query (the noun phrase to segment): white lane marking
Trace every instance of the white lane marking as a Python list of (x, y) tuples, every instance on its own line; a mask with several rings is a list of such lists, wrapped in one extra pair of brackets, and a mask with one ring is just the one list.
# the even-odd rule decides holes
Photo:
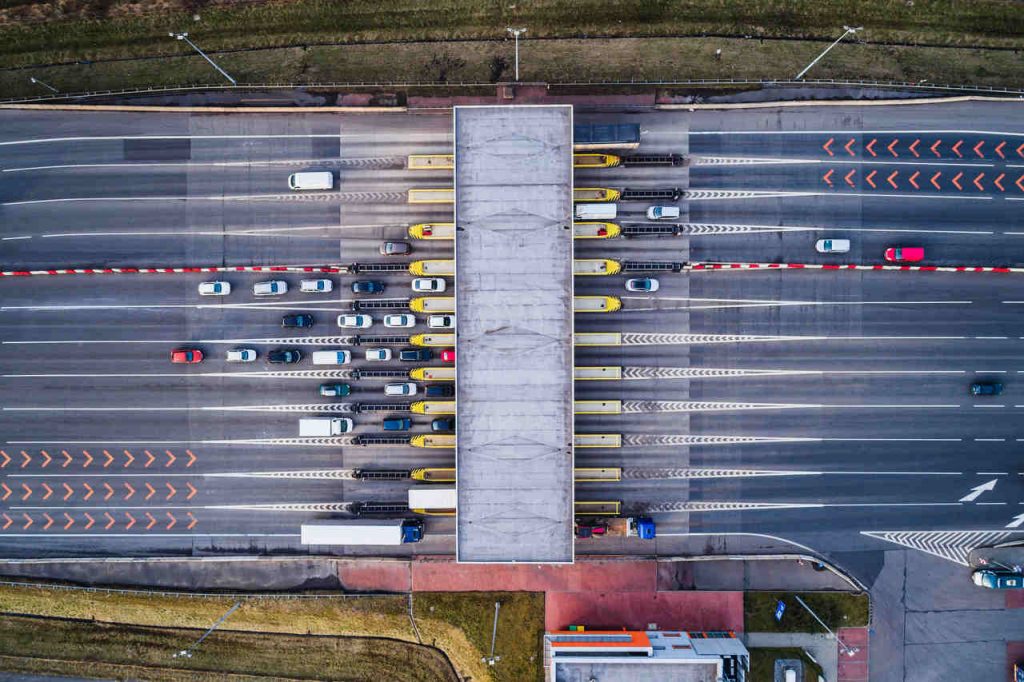
[[(817, 191), (804, 191), (740, 190), (726, 189), (722, 190), (702, 189), (689, 189), (684, 191), (683, 198), (689, 201), (710, 201), (776, 198), (826, 197), (837, 198), (902, 198), (925, 199), (960, 200), (977, 200), (990, 201), (995, 198), (991, 196), (957, 195), (947, 194), (912, 194), (877, 192)], [(1015, 200), (1024, 201), (1024, 198), (1016, 199), (1007, 197), (1006, 200)]]
[[(946, 301), (932, 300), (908, 301), (817, 301), (783, 300), (733, 299), (659, 296), (627, 296), (619, 296), (623, 300), (658, 301), (702, 302), (721, 302), (721, 305), (708, 305), (688, 306), (685, 310), (704, 310), (746, 308), (771, 307), (824, 306), (918, 305), (971, 305), (974, 301), (966, 300), (950, 300)], [(644, 308), (631, 306), (623, 312), (634, 312), (661, 309), (656, 307)]]
[(163, 162), (113, 163), (67, 164), (25, 167), (2, 168), (3, 173), (23, 172), (43, 170), (55, 170), (93, 168), (134, 168), (192, 166), (199, 167), (207, 166), (214, 167), (238, 167), (266, 165), (283, 165), (301, 163), (314, 164), (320, 162), (331, 163), (331, 159), (313, 158), (301, 159), (258, 160), (242, 161), (210, 162), (193, 161)]
[(21, 240), (30, 239), (33, 237), (30, 235), (26, 235), (22, 236), (16, 236), (6, 237), (2, 238), (2, 241), (6, 241)]
[[(823, 437), (818, 440), (826, 442), (961, 442), (963, 438), (845, 438)], [(39, 441), (43, 443), (46, 441)]]
[[(1005, 408), (1006, 405), (997, 404), (999, 405), (974, 405), (973, 408)], [(1013, 407), (1024, 407), (1024, 406), (1020, 405), (1016, 405)]]
[[(901, 166), (976, 167), (994, 167), (996, 163), (976, 162), (970, 158), (959, 161), (907, 161), (876, 159), (861, 159), (841, 157), (823, 159), (752, 157), (721, 155), (692, 155), (691, 168), (709, 169), (728, 168), (736, 168), (741, 171), (745, 167), (761, 165), (805, 165), (810, 164), (821, 165), (826, 164), (835, 166), (840, 165), (878, 165)], [(733, 161), (739, 161), (742, 163), (729, 163)]]
[[(229, 195), (190, 195), (168, 196), (120, 196), (98, 197), (69, 197), (33, 200), (24, 200), (0, 203), (0, 206), (15, 206), (60, 203), (91, 202), (160, 201), (234, 201), (257, 200), (281, 200), (296, 199), (293, 195), (277, 194)], [(342, 201), (341, 193), (324, 193), (315, 195), (318, 201)]]
[(71, 378), (78, 377), (99, 378), (103, 377), (122, 378), (140, 378), (163, 377), (188, 378), (201, 377), (278, 379), (279, 378), (306, 379), (352, 378), (353, 370), (302, 370), (286, 371), (274, 370), (258, 371), (219, 372), (173, 373), (62, 373), (40, 374), (10, 374), (0, 375), (4, 378)]
[[(36, 406), (8, 406), (0, 407), (0, 411), (7, 412), (158, 412), (162, 411), (185, 412), (195, 411), (260, 412), (276, 412), (280, 413), (309, 412), (340, 414), (352, 414), (352, 403), (313, 403), (315, 404), (271, 405), (227, 405), (150, 407), (144, 406), (117, 406), (83, 407), (66, 406), (58, 407)], [(396, 410), (405, 406), (394, 404)]]
[(977, 475), (995, 475), (1004, 476), (1009, 475), (1009, 472), (993, 472), (979, 471), (974, 473)]
[[(979, 442), (1005, 442), (1006, 438), (975, 438), (972, 440)], [(985, 473), (983, 472), (977, 472), (980, 473)]]
[(338, 138), (336, 134), (319, 134), (308, 133), (304, 134), (246, 134), (224, 135), (147, 135), (125, 136), (80, 136), (70, 137), (36, 138), (0, 142), (0, 146), (12, 146), (62, 142), (99, 141), (122, 140), (172, 140), (185, 139), (189, 140), (206, 139), (287, 139)]
[(974, 130), (923, 129), (925, 130), (745, 130), (723, 131), (687, 131), (690, 136), (731, 135), (816, 135), (847, 136), (854, 137), (868, 135), (918, 134), (922, 135), (941, 134), (966, 135), (986, 135), (1020, 137), (1024, 137), (1024, 133), (1002, 131)]
[(976, 339), (985, 339), (1000, 340), (1004, 340), (1008, 338), (1007, 336), (977, 336)]
[[(272, 237), (277, 236), (288, 237), (293, 232), (325, 230), (341, 230), (407, 228), (409, 223), (377, 223), (373, 224), (335, 225), (296, 227), (258, 228), (239, 230), (212, 230), (190, 231), (184, 228), (177, 230), (140, 231), (124, 232), (84, 232), (52, 233), (36, 235), (45, 238), (109, 237), (113, 236), (122, 237), (177, 236), (187, 237), (196, 236), (247, 236)], [(11, 237), (4, 239), (29, 239), (33, 236)], [(336, 239), (336, 237), (324, 237), (324, 239)]]
[(977, 502), (976, 504), (980, 506), (1004, 506), (1008, 504), (1007, 502)]
[(156, 537), (163, 538), (185, 538), (208, 537), (214, 538), (229, 537), (247, 538), (252, 537), (299, 538), (300, 534), (284, 533), (215, 533), (207, 532), (185, 533), (170, 533), (162, 532), (158, 535), (147, 533), (53, 533), (48, 531), (36, 533), (4, 533), (5, 538), (41, 539), (60, 538), (79, 538), (134, 539), (143, 538), (152, 539)]
[[(725, 228), (726, 231), (718, 234), (730, 235), (730, 229), (732, 234), (740, 234), (752, 232), (791, 231), (796, 232), (821, 231), (858, 232), (944, 234), (993, 235), (993, 231), (959, 230), (946, 230), (891, 228), (836, 227), (816, 226), (780, 226), (739, 224), (695, 223), (691, 222), (681, 224), (688, 227), (705, 228)], [(689, 238), (698, 237), (713, 233), (703, 233), (699, 232), (686, 234)]]
[(993, 479), (973, 487), (971, 489), (969, 493), (959, 499), (961, 503), (974, 501), (984, 493), (989, 492), (994, 490), (998, 482), (998, 479)]
[[(49, 311), (104, 310), (157, 309), (239, 309), (288, 308), (333, 305), (341, 305), (346, 307), (332, 308), (325, 309), (334, 311), (351, 312), (351, 300), (341, 300), (311, 301), (256, 301), (244, 303), (176, 304), (140, 304), (52, 305), (0, 306), (0, 312), (23, 310), (44, 312)], [(262, 273), (272, 275), (279, 273)]]

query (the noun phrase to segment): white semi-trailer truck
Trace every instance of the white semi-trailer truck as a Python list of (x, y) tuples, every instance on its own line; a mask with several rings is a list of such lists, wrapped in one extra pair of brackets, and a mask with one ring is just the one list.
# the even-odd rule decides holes
[(416, 519), (338, 519), (334, 520), (313, 521), (302, 524), (300, 533), (302, 545), (373, 545), (392, 546), (421, 541), (423, 533), (423, 521)]

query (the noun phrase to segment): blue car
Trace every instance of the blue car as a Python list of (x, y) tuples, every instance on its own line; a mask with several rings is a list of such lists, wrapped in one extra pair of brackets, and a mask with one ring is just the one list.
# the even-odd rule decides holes
[(1003, 384), (998, 382), (990, 381), (973, 382), (968, 389), (971, 396), (993, 396), (1000, 395), (1003, 390)]
[(351, 286), (352, 293), (379, 294), (385, 292), (385, 283), (378, 281), (354, 281)]
[(409, 418), (389, 418), (384, 420), (383, 421), (383, 429), (386, 431), (405, 431), (411, 429), (412, 425), (412, 420)]
[(309, 328), (315, 325), (315, 320), (313, 316), (309, 314), (291, 314), (283, 316), (281, 324), (282, 328)]

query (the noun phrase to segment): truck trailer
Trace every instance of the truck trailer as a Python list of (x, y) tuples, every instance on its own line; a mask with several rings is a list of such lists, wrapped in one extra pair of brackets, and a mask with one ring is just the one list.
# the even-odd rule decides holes
[(423, 533), (423, 521), (416, 519), (338, 519), (308, 522), (301, 525), (300, 542), (304, 545), (383, 545), (392, 546), (421, 541)]
[(351, 432), (354, 427), (353, 419), (348, 418), (300, 418), (299, 423), (299, 433), (300, 437), (327, 437), (336, 436)]
[(617, 216), (617, 205), (614, 203), (576, 203), (574, 209), (574, 215), (576, 220), (581, 221), (605, 221), (614, 220)]
[(408, 508), (418, 513), (447, 515), (455, 512), (457, 496), (455, 487), (443, 486), (428, 486), (414, 486), (408, 490)]
[(657, 536), (655, 522), (650, 517), (617, 517), (608, 519), (577, 519), (575, 526), (575, 533), (577, 538), (607, 537), (637, 537), (641, 539), (653, 539)]

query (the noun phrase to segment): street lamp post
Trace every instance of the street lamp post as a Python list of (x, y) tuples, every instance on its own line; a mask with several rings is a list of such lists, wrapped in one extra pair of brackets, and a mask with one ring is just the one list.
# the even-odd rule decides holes
[(188, 38), (188, 32), (182, 32), (178, 33), (170, 32), (169, 36), (185, 42), (198, 52), (201, 56), (233, 85), (237, 85), (237, 81), (219, 66), (195, 44)]
[(854, 27), (844, 26), (845, 32), (836, 40), (831, 44), (820, 54), (805, 67), (799, 74), (797, 74), (794, 80), (801, 80), (804, 75), (821, 59), (840, 42), (848, 35), (854, 34), (864, 28), (862, 27)]
[(241, 606), (242, 602), (237, 602), (226, 612), (195, 642), (191, 646), (184, 650), (179, 651), (173, 654), (171, 658), (176, 658), (180, 657), (187, 658), (191, 658), (195, 649), (222, 623), (235, 611)]
[(520, 35), (526, 32), (527, 28), (507, 28), (506, 30), (514, 36), (515, 42), (515, 64), (514, 68), (515, 76), (515, 81), (519, 82), (519, 47), (518, 43)]
[(500, 661), (501, 657), (494, 654), (495, 649), (496, 633), (501, 602), (495, 602), (495, 610), (492, 631), (492, 639), (490, 651), (490, 655), (482, 659), (481, 660), (491, 666), (495, 665), (496, 662)]
[(794, 595), (795, 600), (802, 605), (823, 628), (835, 639), (846, 655), (853, 657), (860, 649), (856, 647), (850, 647), (843, 642), (826, 624), (798, 595)]
[(59, 90), (52, 86), (34, 77), (30, 77), (30, 81), (34, 84), (40, 85), (48, 89), (54, 93), (59, 93)]

